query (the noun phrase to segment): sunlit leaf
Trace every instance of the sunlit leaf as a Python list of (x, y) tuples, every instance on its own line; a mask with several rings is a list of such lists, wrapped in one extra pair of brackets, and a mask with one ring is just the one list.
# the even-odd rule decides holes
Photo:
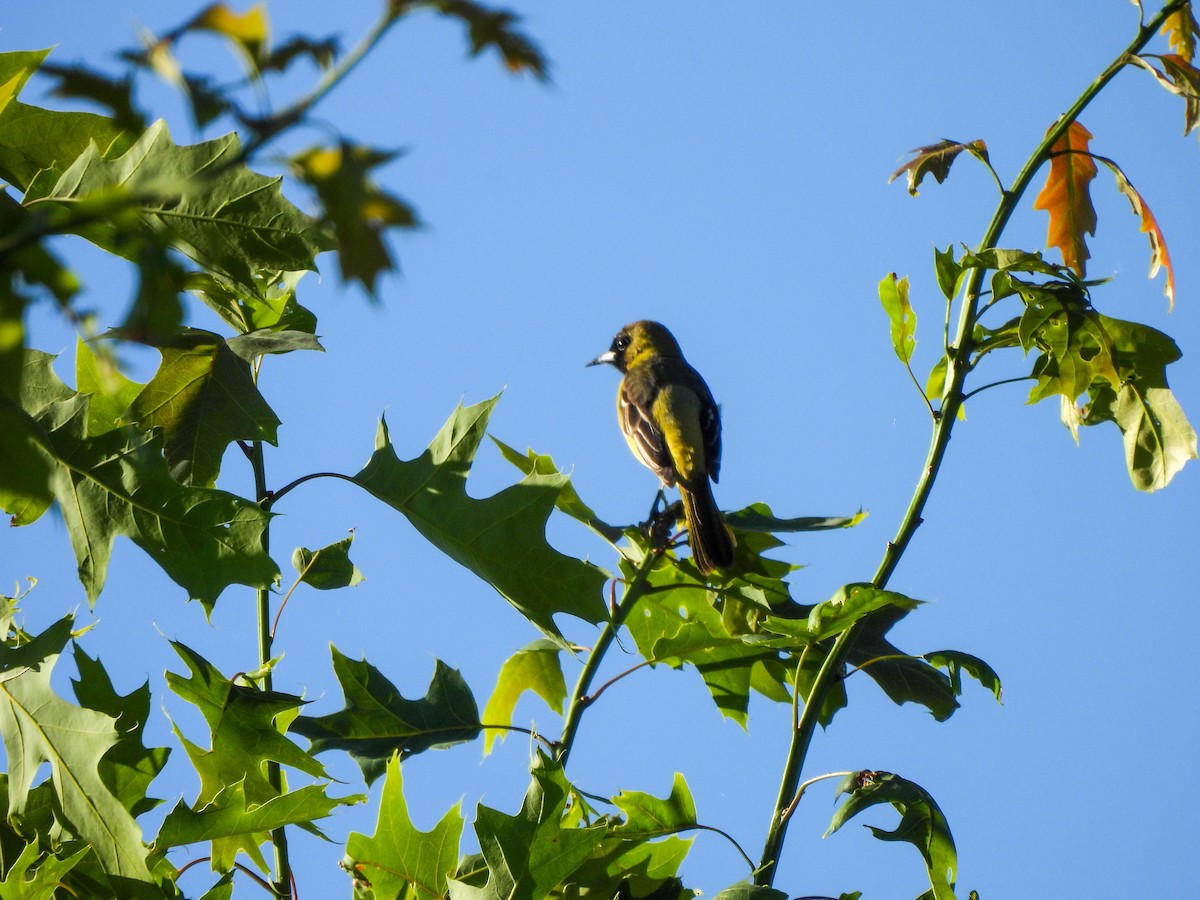
[(1151, 248), (1150, 278), (1154, 278), (1162, 267), (1166, 269), (1166, 280), (1164, 292), (1169, 301), (1169, 308), (1173, 308), (1175, 297), (1175, 276), (1163, 233), (1150, 209), (1140, 194), (1133, 186), (1118, 165), (1110, 159), (1098, 158), (1114, 173), (1119, 191), (1128, 199), (1135, 214), (1139, 217), (1141, 224), (1140, 230), (1148, 235)]
[(1002, 700), (1002, 686), (998, 676), (991, 666), (977, 657), (960, 651), (944, 650), (924, 654), (923, 658), (935, 666), (946, 669), (956, 695), (962, 695), (962, 678), (961, 673), (965, 671), (993, 694), (998, 702)]
[(119, 369), (113, 357), (102, 349), (98, 354), (89, 344), (79, 339), (76, 346), (76, 384), (79, 393), (89, 396), (87, 431), (88, 436), (98, 436), (120, 427), (125, 423), (120, 419), (145, 386), (127, 378)]
[(189, 30), (209, 31), (227, 39), (241, 51), (252, 71), (257, 71), (259, 62), (264, 56), (270, 33), (267, 8), (264, 3), (257, 3), (243, 13), (236, 12), (221, 1), (207, 6), (183, 27)]
[(403, 514), (435, 546), (489, 583), (528, 619), (553, 638), (562, 637), (552, 617), (564, 612), (595, 624), (607, 616), (601, 593), (607, 574), (591, 564), (559, 553), (545, 539), (546, 522), (568, 480), (566, 476), (534, 473), (493, 496), (477, 500), (466, 494), (466, 480), (489, 418), (498, 398), (468, 407), (458, 407), (422, 456), (410, 461), (399, 460), (383, 419), (376, 436), (376, 450), (365, 468), (354, 477), (356, 483)]
[(839, 529), (853, 527), (859, 524), (867, 518), (868, 513), (861, 510), (850, 516), (804, 517), (782, 518), (775, 516), (768, 505), (760, 502), (735, 511), (729, 511), (724, 514), (728, 524), (738, 532), (793, 533)]
[[(556, 499), (556, 508), (590, 527), (611, 543), (616, 544), (624, 534), (624, 529), (599, 520), (594, 511), (579, 496), (571, 482), (567, 478)], [(550, 456), (537, 453), (531, 449), (523, 454), (493, 436), (489, 435), (506, 459), (526, 475), (561, 475), (566, 478)]]
[(1173, 340), (1161, 332), (1140, 324), (1098, 316), (1102, 326), (1113, 342), (1117, 367), (1121, 377), (1118, 383), (1094, 386), (1090, 391), (1083, 421), (1087, 426), (1103, 421), (1113, 421), (1123, 433), (1127, 469), (1136, 489), (1152, 492), (1167, 485), (1189, 459), (1197, 458), (1197, 435), (1168, 386), (1165, 369), (1181, 355)]
[(623, 791), (613, 798), (613, 803), (625, 813), (625, 821), (616, 829), (619, 834), (650, 838), (662, 836), (697, 827), (697, 815), (691, 792), (682, 774), (675, 773), (671, 791), (665, 799), (640, 791)]
[(1090, 199), (1089, 185), (1096, 175), (1096, 165), (1088, 153), (1091, 133), (1075, 120), (1063, 135), (1051, 148), (1050, 169), (1045, 186), (1034, 201), (1033, 209), (1047, 211), (1050, 217), (1047, 244), (1059, 248), (1066, 266), (1082, 277), (1085, 273), (1086, 261), (1090, 255), (1085, 242), (1085, 235), (1095, 235), (1096, 215)]
[[(505, 661), (498, 676), (496, 686), (483, 711), (482, 720), (487, 726), (507, 726), (512, 724), (512, 717), (517, 701), (524, 692), (532, 691), (542, 698), (552, 710), (561, 715), (566, 694), (566, 686), (559, 658), (562, 648), (556, 643), (546, 640), (538, 640), (526, 646)], [(496, 740), (503, 740), (507, 733), (504, 728), (487, 727), (484, 736), (484, 755), (489, 754)]]
[(899, 279), (895, 273), (891, 273), (879, 283), (878, 290), (881, 303), (889, 318), (893, 349), (899, 359), (906, 365), (910, 362), (915, 346), (915, 334), (917, 318), (908, 298), (909, 286), (907, 277)]
[(450, 808), (434, 828), (426, 833), (417, 829), (411, 820), (403, 792), (402, 768), (398, 756), (393, 755), (388, 761), (375, 832), (371, 837), (353, 831), (348, 838), (343, 867), (370, 883), (375, 897), (414, 897), (420, 900), (437, 900), (446, 896), (448, 878), (455, 874), (464, 819), (458, 804)]
[[(174, 841), (211, 840), (214, 871), (228, 870), (238, 852), (246, 852), (263, 871), (269, 871), (259, 847), (268, 839), (267, 830), (247, 830), (236, 823), (245, 824), (253, 809), (278, 798), (283, 801), (262, 814), (269, 819), (288, 816), (292, 812), (321, 809), (309, 794), (285, 795), (266, 778), (266, 761), (271, 760), (318, 778), (326, 777), (322, 764), (280, 733), (276, 720), (290, 716), (304, 703), (299, 697), (263, 690), (229, 680), (199, 654), (179, 642), (170, 643), (189, 669), (188, 676), (167, 672), (167, 683), (172, 691), (198, 708), (210, 730), (210, 750), (187, 740), (176, 726), (175, 731), (201, 780), (200, 792), (190, 806), (181, 800), (167, 818), (156, 844), (161, 850)], [(204, 813), (212, 803), (211, 833), (204, 834)]]
[[(204, 266), (253, 288), (255, 272), (313, 269), (315, 256), (325, 245), (314, 223), (281, 195), (279, 179), (259, 175), (238, 162), (240, 147), (236, 134), (189, 146), (175, 145), (162, 121), (151, 126), (126, 153), (114, 159), (106, 158), (99, 148), (91, 145), (60, 175), (44, 174), (30, 185), (24, 202), (50, 205), (68, 215), (71, 206), (101, 198), (114, 210), (133, 210), (148, 227), (168, 236), (174, 246)], [(111, 252), (123, 252), (127, 225), (118, 230), (111, 222), (93, 221), (71, 228)]]
[(300, 575), (300, 580), (318, 590), (328, 590), (357, 585), (366, 579), (349, 558), (349, 549), (353, 540), (353, 534), (339, 541), (315, 551), (301, 547), (294, 550), (291, 563)]
[(1182, 8), (1166, 17), (1161, 28), (1160, 33), (1167, 36), (1169, 46), (1173, 54), (1180, 56), (1183, 60), (1190, 63), (1195, 56), (1196, 38), (1200, 33), (1200, 29), (1192, 12), (1191, 3), (1186, 3)]
[(49, 853), (44, 856), (36, 840), (25, 846), (18, 858), (12, 862), (0, 883), (0, 897), (4, 900), (52, 900), (67, 874), (90, 852), (87, 846), (63, 859)]
[(359, 765), (368, 784), (383, 774), (388, 760), (398, 751), (403, 758), (432, 748), (440, 748), (475, 739), (481, 730), (477, 704), (460, 673), (437, 660), (433, 678), (425, 697), (415, 700), (406, 699), (393, 684), (369, 663), (350, 659), (331, 646), (334, 672), (343, 691), (345, 706), (341, 711), (320, 717), (298, 716), (289, 728), (312, 741), (311, 752), (315, 754), (334, 749), (346, 750)]
[(918, 785), (891, 773), (862, 771), (847, 777), (839, 787), (839, 792), (849, 795), (836, 812), (826, 835), (832, 834), (853, 817), (872, 806), (889, 804), (902, 814), (900, 824), (892, 831), (868, 825), (873, 835), (880, 840), (908, 842), (916, 846), (924, 859), (931, 886), (931, 900), (955, 900), (954, 888), (957, 871), (957, 855), (953, 839), (943, 813), (930, 795)]
[(932, 175), (939, 184), (944, 182), (955, 159), (965, 150), (986, 164), (989, 160), (986, 145), (981, 139), (965, 143), (943, 139), (937, 143), (917, 148), (911, 151), (915, 157), (893, 172), (888, 179), (889, 184), (903, 174), (907, 174), (908, 192), (913, 196), (917, 196), (919, 186), (926, 175)]
[(563, 819), (569, 790), (561, 767), (539, 752), (532, 771), (533, 779), (518, 815), (511, 816), (480, 804), (477, 811), (475, 829), (488, 873), (487, 882), (481, 888), (453, 878), (449, 883), (450, 900), (540, 900), (582, 866), (600, 845), (605, 835), (604, 827), (563, 827)]
[[(1200, 127), (1200, 70), (1193, 65), (1190, 60), (1178, 55), (1169, 54), (1161, 57), (1166, 73), (1172, 79), (1171, 89), (1185, 97), (1185, 112), (1184, 135), (1189, 134)], [(1158, 73), (1150, 66), (1152, 72)]]
[(98, 761), (122, 741), (114, 717), (96, 710), (73, 705), (60, 698), (51, 687), (51, 674), (71, 634), (74, 619), (67, 616), (27, 643), (0, 641), (0, 729), (8, 762), (8, 816), (22, 813), (40, 766), (48, 763), (52, 774), (55, 793), (70, 830), (91, 845), (108, 875), (134, 881), (150, 881), (146, 851), (137, 822), (102, 777)]
[(94, 143), (102, 156), (120, 154), (132, 143), (133, 135), (107, 117), (91, 113), (51, 111), (23, 104), (15, 98), (30, 76), (42, 62), (49, 50), (0, 53), (0, 178), (23, 191), (38, 172), (56, 165), (64, 167), (83, 153)]

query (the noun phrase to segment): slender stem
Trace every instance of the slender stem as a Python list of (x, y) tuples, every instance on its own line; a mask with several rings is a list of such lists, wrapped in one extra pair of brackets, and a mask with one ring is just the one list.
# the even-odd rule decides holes
[[(881, 589), (887, 584), (921, 522), (923, 511), (942, 463), (964, 394), (963, 387), (970, 368), (971, 342), (984, 271), (976, 267), (970, 271), (964, 289), (955, 340), (948, 350), (949, 363), (940, 412), (936, 420), (927, 456), (911, 500), (894, 539), (888, 545), (871, 583)], [(860, 633), (865, 619), (838, 636), (818, 672), (793, 737), (756, 882), (767, 887), (773, 886), (788, 821), (783, 814), (794, 795), (825, 698), (835, 684), (853, 642)], [(1185, 6), (1188, 0), (1171, 0), (1151, 19), (1142, 26), (1129, 46), (1093, 81), (1047, 133), (1002, 198), (976, 252), (996, 247), (1000, 236), (1039, 168), (1047, 160), (1052, 148), (1092, 100), (1127, 63), (1128, 57), (1139, 52), (1156, 33), (1167, 17)]]
[(570, 754), (584, 711), (596, 698), (587, 694), (606, 653), (633, 607), (647, 591), (647, 576), (659, 557), (656, 551), (648, 551), (628, 583), (620, 602), (616, 604), (595, 645), (589, 654), (573, 691), (558, 749), (557, 760), (564, 767)]
[(319, 472), (309, 474), (298, 478), (276, 491), (267, 493), (264, 497), (260, 498), (260, 504), (265, 510), (269, 510), (278, 500), (298, 486), (308, 481), (320, 478), (332, 478), (355, 482), (354, 477), (334, 472)]
[(390, 7), (355, 47), (334, 67), (327, 72), (309, 94), (301, 98), (282, 110), (263, 119), (246, 118), (247, 124), (255, 129), (255, 135), (244, 147), (238, 158), (243, 161), (288, 128), (300, 121), (351, 72), (385, 35), (390, 28), (401, 17)]
[[(273, 676), (268, 664), (272, 658), (272, 627), (270, 613), (270, 589), (261, 587), (257, 592), (257, 617), (259, 662), (264, 671), (262, 682), (263, 691), (273, 690)], [(283, 826), (272, 831), (275, 865), (274, 893), (281, 897), (291, 897), (291, 871), (288, 855), (286, 832)], [(251, 462), (253, 467), (256, 497), (261, 505), (266, 506), (271, 496), (266, 486), (266, 476), (262, 442), (256, 441), (252, 446)], [(273, 789), (279, 793), (283, 790), (282, 775), (279, 763), (274, 760), (267, 760), (267, 779)], [(264, 552), (269, 552), (269, 522), (268, 528), (264, 530), (262, 542)]]

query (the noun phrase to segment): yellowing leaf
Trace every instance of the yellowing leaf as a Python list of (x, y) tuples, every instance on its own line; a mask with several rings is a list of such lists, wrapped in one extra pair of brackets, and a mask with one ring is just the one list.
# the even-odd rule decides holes
[(1200, 30), (1192, 13), (1189, 3), (1180, 10), (1167, 17), (1159, 33), (1167, 36), (1168, 42), (1172, 52), (1182, 57), (1189, 63), (1194, 57), (1196, 37)]
[(1095, 235), (1096, 215), (1090, 199), (1089, 185), (1096, 175), (1096, 166), (1089, 153), (1088, 143), (1093, 135), (1078, 122), (1072, 122), (1066, 133), (1051, 147), (1050, 172), (1045, 185), (1035, 200), (1034, 209), (1048, 211), (1050, 219), (1046, 244), (1060, 248), (1065, 265), (1084, 277), (1086, 261), (1090, 255), (1085, 242), (1085, 235)]
[(903, 174), (907, 174), (909, 195), (917, 196), (918, 188), (925, 175), (930, 174), (941, 184), (948, 175), (950, 167), (959, 154), (965, 150), (988, 165), (988, 156), (985, 144), (981, 139), (965, 143), (948, 140), (943, 140), (933, 144), (916, 148), (911, 151), (915, 157), (893, 172), (888, 179), (889, 184)]
[(214, 3), (199, 13), (189, 24), (189, 29), (211, 31), (227, 38), (241, 49), (256, 69), (258, 60), (264, 56), (264, 50), (269, 38), (269, 25), (266, 7), (261, 2), (240, 15), (223, 3)]
[(1175, 294), (1174, 272), (1163, 234), (1153, 214), (1140, 195), (1116, 163), (1104, 158), (1099, 158), (1113, 173), (1116, 178), (1118, 189), (1130, 202), (1134, 212), (1141, 220), (1141, 231), (1147, 233), (1151, 247), (1151, 260), (1149, 278), (1155, 277), (1161, 268), (1165, 268), (1167, 275), (1164, 293), (1169, 301), (1169, 308), (1173, 309)]
[[(560, 646), (550, 641), (542, 639), (534, 642), (519, 651), (503, 663), (496, 687), (483, 712), (482, 720), (486, 726), (510, 726), (517, 701), (525, 691), (532, 690), (545, 700), (552, 709), (561, 715), (566, 694), (566, 687), (559, 659)], [(495, 742), (503, 739), (506, 733), (504, 727), (486, 727), (484, 754), (489, 754)]]

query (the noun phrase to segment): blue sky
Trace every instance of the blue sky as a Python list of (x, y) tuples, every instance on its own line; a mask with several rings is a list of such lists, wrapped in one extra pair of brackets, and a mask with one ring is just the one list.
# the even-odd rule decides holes
[[(385, 187), (411, 200), (430, 226), (393, 242), (404, 275), (383, 280), (379, 306), (338, 285), (332, 258), (302, 283), (301, 300), (318, 314), (326, 354), (270, 359), (262, 389), (284, 423), (267, 468), (276, 487), (312, 470), (357, 471), (371, 452), (375, 423), (385, 409), (400, 455), (417, 456), (455, 405), (504, 393), (490, 430), (509, 444), (551, 454), (605, 520), (640, 519), (655, 493), (654, 478), (628, 455), (612, 414), (616, 373), (583, 367), (626, 321), (655, 317), (670, 326), (722, 405), (726, 438), (718, 501), (729, 510), (764, 499), (781, 515), (871, 514), (853, 531), (793, 536), (782, 555), (805, 566), (792, 580), (796, 599), (812, 603), (872, 574), (901, 517), (925, 455), (929, 417), (892, 351), (875, 284), (890, 271), (909, 276), (920, 325), (915, 369), (923, 374), (937, 358), (944, 307), (933, 278), (932, 247), (979, 241), (998, 198), (989, 175), (968, 159), (915, 199), (886, 179), (910, 148), (942, 138), (986, 140), (996, 169), (1010, 181), (1048, 126), (1134, 35), (1138, 11), (1123, 0), (829, 4), (512, 3), (554, 64), (550, 86), (506, 74), (490, 56), (468, 62), (459, 27), (427, 16), (398, 27), (319, 113), (363, 143), (409, 151), (378, 174)], [(974, 686), (951, 721), (939, 725), (921, 708), (893, 706), (862, 676), (849, 682), (851, 704), (815, 742), (809, 773), (865, 768), (893, 771), (924, 785), (940, 802), (958, 841), (960, 896), (1196, 896), (1196, 817), (1185, 786), (1197, 760), (1197, 690), (1191, 664), (1200, 617), (1194, 573), (1200, 497), (1196, 462), (1154, 496), (1131, 488), (1115, 427), (1087, 429), (1076, 448), (1051, 402), (1026, 407), (1023, 384), (990, 390), (969, 402), (921, 527), (890, 587), (928, 602), (892, 633), (913, 653), (953, 647), (985, 658), (1005, 682), (1004, 706)], [(538, 634), (491, 590), (425, 544), (403, 519), (345, 483), (317, 481), (288, 496), (272, 537), (283, 565), (292, 546), (321, 547), (355, 529), (354, 558), (369, 580), (335, 595), (297, 594), (283, 619), (278, 688), (315, 698), (314, 713), (340, 707), (327, 645), (377, 664), (409, 697), (423, 694), (437, 657), (460, 669), (483, 702), (504, 659)], [(758, 856), (786, 748), (788, 710), (755, 701), (748, 731), (720, 718), (695, 674), (658, 669), (627, 679), (587, 713), (571, 773), (590, 792), (668, 791), (674, 770), (687, 775), (703, 822), (726, 829)], [(1185, 353), (1168, 371), (1176, 398), (1200, 422), (1200, 235), (1195, 214), (1200, 147), (1182, 132), (1182, 102), (1131, 68), (1083, 116), (1096, 152), (1117, 159), (1155, 212), (1176, 262), (1177, 307), (1168, 317), (1161, 279), (1149, 281), (1147, 240), (1105, 172), (1092, 189), (1100, 220), (1088, 276), (1114, 278), (1093, 294), (1100, 311), (1168, 331)], [(85, 648), (107, 660), (122, 691), (179, 667), (163, 636), (185, 641), (230, 673), (255, 666), (251, 594), (229, 591), (211, 622), (129, 544), (120, 542)], [(854, 824), (822, 841), (833, 807), (829, 786), (814, 788), (796, 813), (777, 884), (793, 895), (862, 890), (867, 898), (916, 897), (927, 885), (913, 847), (879, 842)], [(187, 17), (190, 4), (43, 2), (13, 6), (0, 21), (0, 49), (56, 48), (51, 59), (107, 65), (140, 23), (157, 32)], [(407, 762), (405, 784), (418, 825), (427, 828), (453, 803), (517, 809), (530, 747), (515, 736), (482, 763), (476, 744)], [(61, 523), (50, 517), (0, 538), (0, 578), (38, 577), (24, 608), (33, 628), (74, 609), (91, 621)], [(293, 2), (271, 8), (276, 32), (340, 33), (352, 45), (376, 7)], [(129, 273), (79, 246), (71, 251), (104, 325), (117, 321), (129, 296)], [(700, 836), (685, 879), (711, 894), (747, 875), (737, 855), (717, 837)], [(298, 878), (305, 897), (349, 891), (334, 848), (300, 839)], [(32, 344), (64, 355), (58, 371), (69, 380), (74, 335), (46, 309), (30, 318)], [(143, 99), (182, 143), (200, 139), (166, 88), (148, 86)], [(1046, 223), (1029, 196), (1002, 243), (1031, 250), (1044, 246)], [(485, 445), (469, 489), (483, 497), (518, 477)], [(570, 522), (555, 522), (551, 539), (610, 568), (605, 548)], [(171, 697), (151, 727), (169, 742), (169, 716), (197, 741), (203, 724)], [(556, 731), (559, 723), (538, 701), (522, 701), (514, 721)], [(339, 816), (329, 834), (373, 830), (373, 807)], [(251, 474), (228, 454), (221, 485), (248, 494)], [(197, 42), (191, 61), (231, 69), (222, 46)], [(159, 797), (195, 796), (187, 778), (156, 783)], [(308, 131), (279, 148), (296, 151), (324, 135)], [(1021, 374), (1015, 354), (987, 379)], [(569, 636), (586, 645), (595, 633), (570, 621)], [(862, 821), (892, 827), (895, 817), (880, 809)], [(154, 358), (129, 354), (144, 381)], [(356, 768), (332, 767), (356, 790)]]

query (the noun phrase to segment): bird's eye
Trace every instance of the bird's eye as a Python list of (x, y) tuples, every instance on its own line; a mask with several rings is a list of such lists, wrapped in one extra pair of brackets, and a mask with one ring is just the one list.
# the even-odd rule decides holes
[(630, 339), (628, 335), (619, 335), (614, 341), (613, 346), (615, 350), (622, 351), (629, 347)]

